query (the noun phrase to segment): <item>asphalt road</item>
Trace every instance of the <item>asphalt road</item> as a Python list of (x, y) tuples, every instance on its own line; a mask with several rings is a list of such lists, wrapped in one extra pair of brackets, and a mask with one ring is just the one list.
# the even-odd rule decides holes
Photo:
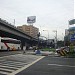
[(17, 74), (15, 75), (75, 75), (75, 58), (69, 58), (59, 57), (55, 57), (51, 56), (53, 57), (49, 56), (46, 56), (46, 57), (42, 59), (28, 68), (24, 70)]
[(8, 52), (0, 52), (0, 75), (4, 75), (2, 74), (7, 75), (11, 73), (14, 73), (16, 71), (20, 71), (15, 74), (18, 75), (75, 75), (75, 58), (69, 58), (59, 57), (51, 55), (52, 56), (47, 56), (37, 62), (32, 65), (28, 66), (30, 67), (25, 68), (25, 66), (27, 66), (34, 61), (42, 57), (35, 55), (28, 55), (32, 53), (30, 53), (27, 55), (28, 54), (23, 55), (23, 51), (12, 51), (14, 52), (10, 51)]
[(21, 51), (0, 51), (0, 57), (12, 55), (18, 54), (22, 54), (24, 52), (20, 50)]
[(14, 75), (23, 70), (29, 66), (33, 65), (31, 63), (35, 64), (33, 62), (37, 61), (35, 60), (39, 61), (42, 57), (43, 59), (43, 56), (39, 56), (35, 55), (25, 54), (21, 53), (17, 54), (19, 52), (16, 52), (16, 54), (13, 52), (5, 52), (3, 53), (4, 52), (0, 53), (2, 55), (2, 54), (6, 56), (2, 56), (0, 58), (0, 75)]

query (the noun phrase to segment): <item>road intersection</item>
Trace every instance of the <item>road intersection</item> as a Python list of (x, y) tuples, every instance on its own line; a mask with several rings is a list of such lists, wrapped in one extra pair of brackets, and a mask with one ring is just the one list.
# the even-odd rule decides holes
[[(17, 51), (19, 52), (1, 52), (0, 55), (0, 75), (75, 75), (75, 58), (71, 58), (61, 57), (58, 56), (53, 53), (52, 52), (50, 56), (50, 53), (46, 52), (43, 52), (43, 55), (37, 54), (38, 55), (32, 55), (35, 53), (31, 52), (28, 52), (25, 54), (24, 55), (22, 51)], [(46, 56), (42, 56), (44, 55), (48, 55)]]
[(31, 55), (19, 54), (15, 54), (17, 55), (12, 55), (0, 57), (0, 75), (14, 75), (19, 72), (25, 69), (38, 61), (44, 57), (45, 56), (39, 56)]

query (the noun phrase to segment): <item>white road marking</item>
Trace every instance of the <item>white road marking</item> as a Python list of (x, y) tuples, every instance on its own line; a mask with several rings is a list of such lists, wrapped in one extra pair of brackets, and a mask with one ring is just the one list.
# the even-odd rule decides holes
[(16, 71), (14, 70), (7, 69), (3, 68), (0, 68), (0, 70), (10, 71), (11, 72)]
[(75, 69), (75, 66), (68, 65), (64, 65), (56, 64), (49, 64), (47, 65), (58, 66), (68, 67), (72, 67), (73, 68), (74, 67)]
[(15, 67), (16, 66), (13, 67), (9, 66), (5, 65), (7, 66), (0, 65), (1, 69), (3, 67), (4, 68), (8, 68), (13, 69), (11, 68), (16, 69), (20, 69)]
[[(4, 56), (0, 57), (1, 58), (9, 57), (12, 56), (16, 56), (12, 54), (13, 55)], [(21, 54), (16, 54), (19, 55), (23, 55)]]
[[(39, 57), (35, 56), (35, 59), (34, 56), (31, 55), (29, 55), (29, 57), (27, 55), (23, 55), (23, 54), (17, 54), (17, 55), (9, 55), (9, 56), (3, 56), (3, 57), (0, 57), (0, 59), (1, 61), (0, 61), (0, 74), (6, 74), (6, 75), (14, 75), (27, 68), (41, 59), (46, 56), (39, 56)], [(18, 61), (18, 60), (14, 61), (12, 59), (14, 59), (14, 58), (16, 59), (17, 57), (22, 60), (22, 59), (25, 59), (27, 57), (30, 60), (33, 58), (35, 61), (32, 62), (28, 61), (27, 63), (25, 63), (21, 61)], [(11, 59), (11, 58), (13, 58)], [(7, 60), (7, 59), (9, 59)], [(30, 64), (30, 63), (32, 63)], [(39, 58), (39, 59), (38, 58)], [(24, 60), (23, 60), (24, 61)]]
[(20, 64), (21, 63), (22, 65), (22, 62), (14, 61), (7, 61), (5, 62), (11, 63), (15, 63)]
[(2, 62), (6, 60), (2, 59), (1, 58), (0, 62)]
[(10, 67), (11, 66), (20, 68), (24, 66), (23, 65), (19, 65), (11, 64), (3, 64), (1, 65)]
[(10, 62), (11, 63), (4, 61), (6, 62), (0, 63), (0, 65), (4, 64), (15, 65), (15, 66), (22, 65), (27, 65), (27, 63), (24, 63), (20, 62), (22, 63)]
[(8, 60), (10, 61), (5, 61), (8, 62), (18, 63), (22, 63), (21, 62), (13, 61)]
[(27, 65), (26, 65), (20, 69), (15, 71), (16, 72), (13, 72), (7, 75), (15, 75), (25, 69), (32, 65), (40, 60), (46, 56), (42, 56), (33, 62)]
[(27, 65), (27, 63), (20, 62), (14, 61), (3, 61), (5, 62), (0, 62), (0, 65), (13, 65), (18, 66)]
[(8, 72), (0, 71), (0, 74), (3, 74), (8, 75), (9, 73)]

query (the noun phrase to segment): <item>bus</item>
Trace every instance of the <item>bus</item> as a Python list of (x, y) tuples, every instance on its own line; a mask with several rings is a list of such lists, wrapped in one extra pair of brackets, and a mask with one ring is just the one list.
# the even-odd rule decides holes
[(21, 46), (21, 41), (16, 39), (4, 37), (2, 37), (4, 38), (0, 37), (0, 50), (20, 50), (21, 49), (20, 44)]

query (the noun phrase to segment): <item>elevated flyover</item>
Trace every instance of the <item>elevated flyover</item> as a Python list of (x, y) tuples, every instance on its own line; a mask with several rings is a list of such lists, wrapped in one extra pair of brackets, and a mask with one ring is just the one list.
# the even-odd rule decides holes
[(3, 37), (8, 37), (16, 39), (21, 40), (22, 44), (25, 45), (25, 43), (30, 44), (32, 44), (37, 43), (37, 39), (33, 38), (30, 36), (26, 34), (22, 31), (18, 29), (13, 25), (12, 25), (5, 21), (0, 18), (0, 36)]

